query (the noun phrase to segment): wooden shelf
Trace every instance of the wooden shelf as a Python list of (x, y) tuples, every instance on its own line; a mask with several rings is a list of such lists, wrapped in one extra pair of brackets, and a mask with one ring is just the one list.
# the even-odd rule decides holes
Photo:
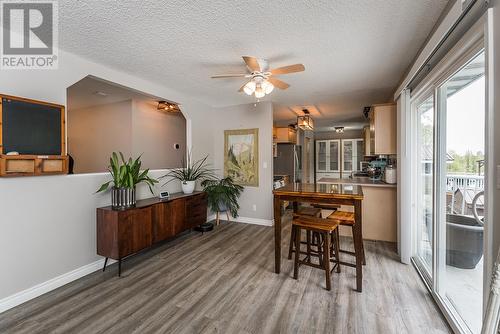
[(0, 155), (0, 177), (31, 176), (66, 174), (68, 173), (68, 163), (69, 159), (68, 156), (40, 155)]

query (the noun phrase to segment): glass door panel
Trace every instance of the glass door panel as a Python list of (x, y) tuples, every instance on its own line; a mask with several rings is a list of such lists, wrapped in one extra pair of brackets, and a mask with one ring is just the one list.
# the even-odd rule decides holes
[(361, 162), (364, 160), (364, 140), (356, 140), (356, 161), (354, 170), (358, 171), (361, 170), (360, 163)]
[(416, 106), (417, 119), (416, 158), (417, 163), (416, 170), (416, 203), (417, 247), (417, 255), (419, 262), (429, 278), (432, 278), (433, 248), (433, 211), (434, 203), (433, 199), (434, 149), (434, 98), (432, 95)]
[(327, 168), (327, 160), (326, 141), (318, 141), (316, 142), (317, 148), (317, 162), (316, 167), (317, 165), (317, 171), (326, 172)]
[(438, 241), (438, 271), (437, 292), (471, 332), (479, 333), (481, 328), (483, 292), (483, 274), (484, 202), (485, 120), (485, 60), (484, 53), (480, 53), (438, 89), (440, 102), (439, 118), (440, 126), (439, 145), (440, 149), (439, 154), (440, 172), (439, 176), (438, 203), (439, 236)]
[(340, 149), (339, 144), (341, 143), (337, 140), (333, 140), (329, 141), (330, 164), (329, 169), (333, 172), (337, 172), (340, 170), (339, 161), (340, 153), (339, 155)]
[(353, 169), (353, 141), (351, 140), (344, 140), (342, 141), (343, 161), (343, 170), (346, 174), (351, 172)]

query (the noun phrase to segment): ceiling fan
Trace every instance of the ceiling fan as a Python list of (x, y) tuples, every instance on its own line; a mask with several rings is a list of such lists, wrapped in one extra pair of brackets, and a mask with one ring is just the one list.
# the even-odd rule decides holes
[(297, 64), (281, 67), (274, 69), (270, 69), (267, 60), (249, 56), (242, 56), (243, 59), (248, 69), (248, 73), (242, 74), (226, 74), (213, 76), (210, 78), (234, 78), (241, 77), (249, 79), (244, 85), (240, 87), (239, 92), (244, 92), (248, 95), (254, 94), (257, 99), (261, 98), (273, 91), (274, 87), (284, 90), (291, 86), (290, 85), (274, 77), (274, 76), (292, 73), (301, 72), (305, 70), (304, 64)]

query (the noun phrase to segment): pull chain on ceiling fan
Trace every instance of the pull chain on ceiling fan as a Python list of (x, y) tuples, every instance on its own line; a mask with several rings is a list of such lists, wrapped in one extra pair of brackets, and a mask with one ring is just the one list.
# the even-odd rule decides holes
[(243, 59), (247, 67), (249, 73), (243, 74), (225, 74), (212, 76), (212, 78), (235, 78), (242, 77), (250, 79), (250, 80), (240, 87), (239, 92), (243, 92), (248, 95), (254, 94), (257, 99), (261, 98), (273, 91), (275, 87), (284, 90), (290, 87), (290, 85), (272, 76), (282, 75), (292, 73), (301, 72), (305, 70), (304, 64), (296, 64), (269, 70), (268, 64), (266, 60), (250, 56), (242, 56)]

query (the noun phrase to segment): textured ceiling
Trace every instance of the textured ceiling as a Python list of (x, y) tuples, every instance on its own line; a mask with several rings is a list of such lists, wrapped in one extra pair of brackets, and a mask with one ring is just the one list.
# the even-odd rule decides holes
[(93, 60), (166, 85), (195, 97), (213, 106), (224, 106), (254, 102), (253, 98), (237, 92), (242, 83), (241, 79), (209, 79), (212, 74), (239, 72), (245, 69), (240, 56), (251, 55), (269, 59), (271, 68), (296, 63), (303, 63), (307, 71), (280, 77), (292, 86), (286, 91), (275, 91), (266, 98), (285, 108), (275, 114), (277, 119), (293, 118), (293, 111), (286, 108), (307, 105), (315, 106), (323, 118), (341, 121), (360, 117), (363, 105), (387, 101), (434, 25), (448, 1), (442, 0), (346, 0), (275, 1), (265, 0), (245, 1), (223, 0), (199, 1), (144, 1), (60, 0), (60, 47)]
[(137, 100), (153, 104), (160, 100), (166, 100), (163, 98), (154, 96), (137, 91), (108, 82), (88, 75), (87, 77), (70, 86), (67, 90), (67, 104), (68, 110), (80, 109), (93, 107), (106, 104), (115, 103), (131, 100)]

